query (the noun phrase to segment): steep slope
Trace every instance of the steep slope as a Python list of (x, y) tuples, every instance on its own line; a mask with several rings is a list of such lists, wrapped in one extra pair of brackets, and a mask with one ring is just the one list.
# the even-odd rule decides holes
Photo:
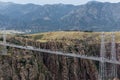
[[(9, 56), (2, 56), (0, 61), (2, 66), (1, 65), (0, 72), (0, 78), (7, 80), (11, 79), (14, 80), (74, 80), (83, 80), (87, 79), (92, 80), (98, 80), (95, 78), (97, 78), (96, 74), (97, 72), (96, 65), (91, 61), (78, 59), (76, 58), (67, 57), (63, 56), (52, 55), (44, 53), (30, 51), (17, 49), (8, 47), (8, 50)], [(75, 49), (73, 49), (74, 46), (81, 47), (85, 47), (84, 43), (77, 46), (78, 42), (77, 40), (73, 42), (74, 44), (73, 46), (72, 44), (68, 45), (65, 41), (63, 42), (58, 42), (54, 41), (43, 43), (37, 42), (30, 40), (28, 40), (20, 38), (15, 38), (13, 39), (9, 39), (10, 43), (11, 42), (19, 41), (19, 43), (26, 44), (25, 42), (27, 42), (27, 45), (30, 45), (38, 47), (38, 46), (45, 49), (58, 50), (63, 50), (66, 52), (75, 52), (79, 50)], [(85, 48), (82, 49), (78, 52), (82, 52), (82, 54), (85, 54)], [(4, 69), (6, 68), (7, 68), (5, 72)]]
[[(97, 79), (98, 71), (98, 62), (96, 62), (88, 60), (76, 58), (61, 56), (44, 53), (33, 51), (24, 50), (13, 48), (7, 47), (8, 51), (8, 55), (6, 56), (0, 56), (0, 79), (7, 80), (99, 80)], [(100, 50), (100, 43), (97, 43), (98, 39), (96, 36), (99, 36), (100, 33), (94, 33), (74, 32), (58, 32), (52, 33), (45, 33), (41, 35), (43, 35), (42, 38), (37, 38), (40, 39), (45, 39), (49, 41), (43, 42), (36, 41), (30, 38), (29, 40), (26, 36), (21, 37), (19, 36), (10, 38), (12, 37), (8, 36), (10, 37), (6, 40), (12, 43), (20, 45), (38, 47), (44, 49), (49, 49), (55, 51), (60, 51), (79, 54), (84, 54), (92, 56), (99, 56)], [(120, 57), (119, 55), (120, 53), (120, 42), (116, 44), (117, 54), (117, 58), (119, 61)], [(120, 77), (119, 74), (120, 76), (120, 67), (118, 64), (118, 77)], [(109, 43), (106, 47), (110, 47), (108, 49), (112, 48), (111, 47)], [(35, 34), (31, 36), (35, 36), (40, 34)], [(117, 36), (120, 36), (118, 32), (118, 35), (116, 32)], [(120, 41), (119, 37), (116, 38)], [(54, 37), (55, 38), (50, 37), (54, 35)], [(60, 37), (59, 39), (58, 35), (61, 35)], [(64, 37), (64, 36), (69, 36), (65, 38)], [(109, 34), (111, 33), (107, 33), (105, 34)], [(2, 52), (3, 51), (0, 51), (1, 54)], [(51, 36), (48, 38), (46, 37)], [(79, 35), (76, 34), (80, 33), (79, 34)], [(55, 34), (56, 34), (57, 34), (56, 37)], [(61, 34), (66, 34), (64, 35)], [(109, 53), (110, 49), (108, 52)], [(74, 35), (74, 39), (73, 37)]]
[[(0, 10), (0, 14), (5, 15), (3, 16), (7, 16), (11, 19), (7, 26), (12, 29), (13, 28), (25, 30), (23, 29), (32, 29), (34, 33), (34, 31), (40, 32), (38, 31), (46, 31), (50, 30), (48, 31), (59, 29), (57, 28), (61, 25), (59, 24), (60, 22), (60, 18), (66, 14), (67, 14), (72, 11), (75, 7), (76, 6), (70, 5), (59, 4), (51, 5), (46, 5), (42, 6), (40, 5), (28, 4), (24, 5), (11, 3), (1, 3), (2, 5), (0, 7), (1, 7)], [(12, 24), (13, 27), (9, 26), (9, 24)]]
[[(3, 23), (0, 23), (0, 25), (8, 27), (6, 28), (9, 29), (15, 29), (22, 30), (24, 31), (28, 29), (32, 30), (32, 32), (42, 32), (46, 31), (65, 30), (84, 30), (103, 31), (111, 31), (120, 30), (120, 9), (120, 3), (106, 3), (91, 1), (93, 2), (88, 2), (87, 4), (75, 6), (73, 5), (58, 4), (50, 5), (44, 5), (26, 4), (22, 4), (8, 3), (0, 2), (0, 14), (3, 18), (5, 15), (5, 22), (4, 20), (0, 20)], [(7, 23), (6, 25), (6, 21), (7, 21)]]
[(120, 10), (119, 12), (120, 7), (120, 3), (113, 3), (115, 4), (109, 3), (104, 3), (94, 2), (90, 2), (85, 5), (80, 6), (80, 8), (73, 11), (63, 18), (63, 23), (64, 21), (67, 25), (65, 26), (67, 26), (71, 29), (74, 27), (72, 26), (76, 27), (81, 30), (81, 29), (84, 30), (92, 30), (103, 31), (103, 29), (106, 31), (113, 31), (119, 29), (119, 26), (117, 25), (120, 25), (119, 23), (120, 17)]

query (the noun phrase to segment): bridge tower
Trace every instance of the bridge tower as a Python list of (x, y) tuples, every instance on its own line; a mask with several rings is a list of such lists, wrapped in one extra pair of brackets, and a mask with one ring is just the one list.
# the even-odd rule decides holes
[[(112, 40), (111, 38), (111, 60), (113, 61), (117, 61), (116, 56), (117, 58), (116, 53), (116, 49), (115, 40), (115, 36), (112, 32), (111, 36)], [(115, 78), (116, 76), (117, 78), (117, 65), (115, 64), (111, 64), (111, 77)]]
[[(106, 61), (104, 61), (106, 57), (106, 53), (105, 42), (105, 35), (106, 34), (102, 33), (101, 38), (101, 43), (100, 56), (101, 60), (99, 64), (99, 78), (98, 76), (99, 80), (107, 80), (108, 78), (113, 79), (111, 78), (116, 78), (117, 76), (117, 65), (115, 64), (109, 64), (104, 62)], [(111, 46), (110, 59), (110, 60), (115, 61), (117, 61), (116, 56), (116, 50), (115, 39), (115, 35), (112, 33), (110, 37), (111, 37), (111, 42), (110, 40)], [(110, 68), (110, 72), (108, 71)]]
[(106, 73), (105, 70), (106, 65), (105, 64), (104, 60), (106, 51), (105, 48), (105, 36), (104, 31), (101, 36), (101, 41), (100, 54), (101, 60), (99, 64), (99, 78), (98, 76), (99, 80), (105, 80)]
[(3, 51), (3, 55), (7, 55), (7, 48), (5, 44), (6, 44), (6, 30), (4, 28), (3, 37), (3, 41), (4, 45), (3, 49), (4, 47)]

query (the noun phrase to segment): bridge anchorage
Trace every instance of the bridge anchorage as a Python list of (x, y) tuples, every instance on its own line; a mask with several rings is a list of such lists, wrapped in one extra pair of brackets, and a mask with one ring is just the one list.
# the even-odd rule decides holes
[[(107, 56), (105, 55), (107, 54), (106, 45), (104, 44), (110, 44), (105, 42), (106, 35), (103, 33), (102, 32), (101, 39), (101, 43), (100, 56), (101, 62), (100, 60), (99, 67), (99, 78), (98, 76), (99, 79), (97, 80), (114, 80), (112, 79), (117, 78), (117, 64), (114, 64), (106, 63), (105, 60)], [(116, 52), (115, 37), (115, 36), (112, 32), (111, 35), (109, 35), (111, 38), (111, 42), (110, 40), (111, 44), (110, 42), (111, 46), (110, 57), (109, 57), (111, 61), (117, 61)]]

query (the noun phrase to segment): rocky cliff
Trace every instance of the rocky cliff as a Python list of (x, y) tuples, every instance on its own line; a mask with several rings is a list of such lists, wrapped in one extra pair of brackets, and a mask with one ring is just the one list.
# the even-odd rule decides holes
[[(8, 55), (4, 56), (0, 56), (0, 80), (97, 80), (97, 78), (96, 74), (98, 74), (97, 67), (98, 64), (92, 61), (88, 60), (84, 60), (76, 58), (61, 56), (48, 54), (46, 53), (35, 52), (35, 51), (22, 50), (14, 48), (7, 47), (8, 51)], [(84, 54), (88, 52), (90, 53), (100, 51), (94, 48), (97, 47), (99, 48), (99, 45), (93, 46), (95, 45), (90, 45), (87, 47), (88, 44), (86, 43), (79, 43), (82, 41), (76, 40), (70, 41), (73, 43), (66, 43), (66, 40), (63, 40), (63, 42), (59, 42), (51, 41), (44, 43), (37, 42), (29, 40), (27, 41), (27, 45), (30, 45), (46, 49), (62, 51), (67, 52), (74, 52), (80, 54)], [(17, 42), (17, 41), (22, 42), (24, 43), (26, 39), (22, 39), (22, 40), (17, 38), (16, 41), (14, 38), (13, 40)], [(11, 41), (12, 43), (12, 38)], [(94, 55), (96, 55), (95, 53)]]

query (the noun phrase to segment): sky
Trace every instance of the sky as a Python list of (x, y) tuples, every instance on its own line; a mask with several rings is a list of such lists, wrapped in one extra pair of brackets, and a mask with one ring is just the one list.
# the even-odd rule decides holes
[(30, 3), (38, 4), (42, 5), (47, 4), (56, 4), (60, 3), (67, 4), (71, 4), (78, 5), (87, 3), (89, 1), (94, 1), (107, 2), (115, 3), (120, 2), (120, 0), (0, 0), (0, 1), (7, 2), (11, 2), (23, 4)]

